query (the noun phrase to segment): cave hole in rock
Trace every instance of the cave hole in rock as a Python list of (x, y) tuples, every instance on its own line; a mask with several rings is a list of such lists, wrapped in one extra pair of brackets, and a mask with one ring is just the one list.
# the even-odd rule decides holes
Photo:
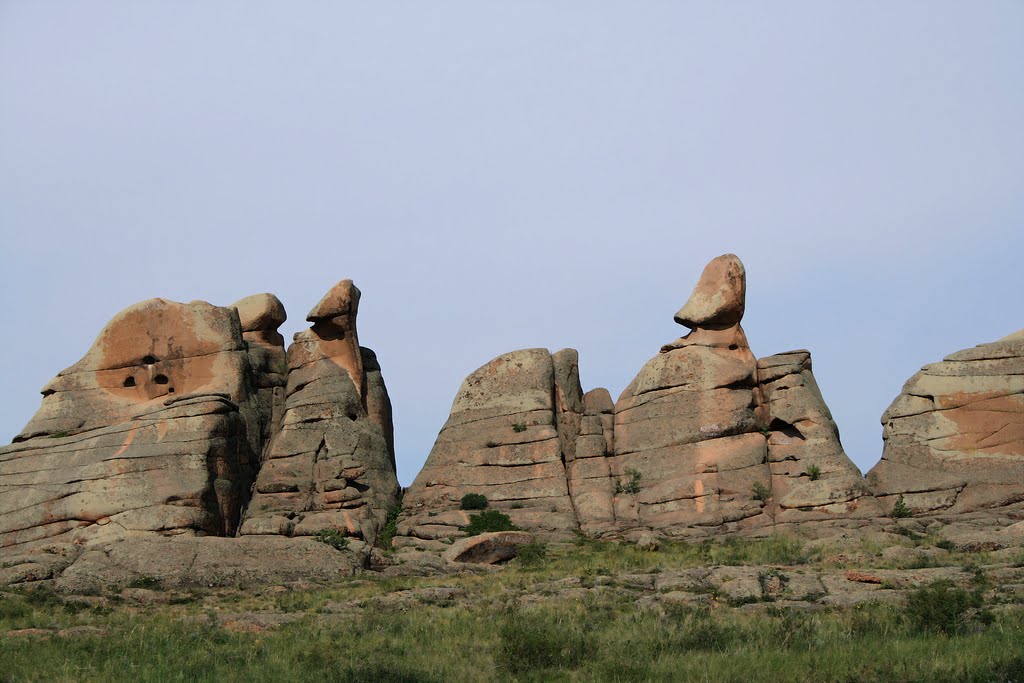
[(778, 418), (774, 418), (768, 427), (770, 431), (778, 432), (790, 438), (805, 440), (804, 435), (800, 432), (798, 428), (793, 425)]
[(128, 376), (123, 382), (123, 387), (128, 388), (136, 386), (136, 382), (134, 376)]
[(169, 383), (169, 378), (165, 375), (159, 374), (154, 377), (154, 382), (159, 385), (165, 385)]
[(147, 365), (152, 365), (156, 363), (157, 359), (151, 355), (147, 355), (142, 358), (142, 364)]

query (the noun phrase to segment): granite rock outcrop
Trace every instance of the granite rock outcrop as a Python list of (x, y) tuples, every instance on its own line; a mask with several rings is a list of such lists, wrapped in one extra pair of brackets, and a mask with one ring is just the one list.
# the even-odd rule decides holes
[[(287, 356), (288, 372), (281, 426), (268, 443), (251, 502), (239, 532), (243, 535), (309, 536), (331, 529), (372, 543), (399, 491), (393, 460), (393, 440), (390, 404), (374, 353), (359, 346), (356, 324), (360, 292), (349, 279), (337, 283), (311, 311), (306, 319), (314, 324), (307, 330), (296, 334)], [(366, 366), (372, 367), (368, 378)]]
[(913, 513), (967, 513), (1011, 507), (1024, 511), (1024, 336), (1023, 330), (997, 341), (953, 353), (939, 362), (927, 365), (907, 381), (899, 395), (882, 416), (884, 447), (882, 459), (868, 474), (868, 481), (886, 508), (891, 509), (899, 496)]
[[(269, 566), (287, 556), (316, 555), (319, 573), (348, 573), (366, 563), (369, 549), (397, 493), (391, 405), (375, 353), (359, 346), (355, 328), (360, 290), (344, 279), (310, 312), (311, 329), (298, 334), (287, 352), (278, 328), (287, 318), (282, 303), (272, 294), (255, 294), (225, 308), (198, 301), (185, 304), (158, 299), (141, 302), (115, 315), (83, 358), (45, 385), (41, 407), (11, 445), (0, 448), (0, 550), (4, 581), (40, 580), (114, 560), (111, 548), (144, 550), (154, 543), (179, 543), (163, 553), (167, 577), (183, 572), (175, 558), (220, 557), (210, 568), (252, 565), (244, 556), (259, 547)], [(350, 553), (339, 553), (307, 538), (283, 539), (279, 536), (307, 537), (323, 530), (351, 536)], [(239, 534), (261, 536), (266, 540), (230, 540)]]
[(7, 547), (54, 539), (67, 543), (115, 539), (137, 533), (233, 535), (258, 469), (262, 437), (272, 420), (270, 402), (258, 397), (262, 371), (252, 365), (236, 310), (198, 302), (182, 304), (155, 298), (127, 308), (109, 322), (83, 358), (44, 386), (42, 406), (12, 445), (0, 449), (0, 545)]
[(461, 528), (469, 523), (470, 511), (460, 509), (461, 498), (468, 493), (484, 494), (492, 506), (509, 515), (515, 525), (531, 530), (567, 535), (578, 527), (568, 488), (565, 467), (565, 451), (571, 449), (581, 422), (582, 402), (575, 351), (565, 350), (553, 355), (545, 349), (528, 349), (501, 355), (467, 376), (456, 396), (450, 414), (422, 468), (404, 496), (405, 518), (399, 523), (400, 545), (437, 549), (437, 542), (463, 536)]
[(517, 351), (500, 356), (467, 377), (424, 468), (406, 494), (398, 546), (437, 550), (461, 534), (472, 513), (458, 507), (466, 493), (481, 494), (522, 528), (552, 537), (572, 530), (593, 536), (634, 537), (653, 531), (666, 536), (694, 536), (759, 529), (780, 523), (872, 516), (880, 511), (857, 469), (843, 451), (837, 429), (813, 377), (809, 352), (796, 351), (757, 360), (740, 325), (745, 308), (746, 279), (744, 267), (737, 257), (728, 253), (711, 261), (674, 321), (690, 328), (688, 335), (668, 344), (644, 366), (614, 404), (606, 389), (581, 390), (578, 354), (570, 348), (551, 355), (545, 348)]

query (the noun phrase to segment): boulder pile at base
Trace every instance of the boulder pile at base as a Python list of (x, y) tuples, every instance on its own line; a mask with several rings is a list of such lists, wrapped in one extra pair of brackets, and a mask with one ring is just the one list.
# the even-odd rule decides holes
[(308, 327), (287, 348), (278, 329), (287, 316), (274, 294), (255, 294), (226, 307), (152, 299), (127, 308), (110, 320), (83, 358), (44, 386), (41, 408), (9, 446), (0, 448), (0, 584), (50, 581), (68, 591), (156, 576), (171, 585), (327, 580), (375, 567), (390, 575), (459, 571), (469, 563), (505, 562), (526, 545), (583, 536), (636, 542), (653, 551), (662, 539), (783, 533), (815, 537), (874, 532), (903, 514), (940, 521), (946, 538), (967, 548), (1024, 544), (1024, 332), (953, 354), (915, 374), (883, 416), (884, 456), (865, 479), (844, 452), (838, 430), (813, 375), (810, 351), (796, 350), (756, 358), (741, 325), (746, 306), (746, 271), (738, 257), (728, 253), (710, 261), (674, 320), (689, 331), (651, 357), (615, 401), (604, 387), (583, 391), (577, 350), (532, 348), (504, 353), (466, 377), (423, 468), (404, 494), (400, 511), (391, 402), (376, 354), (359, 344), (356, 322), (361, 294), (350, 279), (336, 283), (307, 315)]

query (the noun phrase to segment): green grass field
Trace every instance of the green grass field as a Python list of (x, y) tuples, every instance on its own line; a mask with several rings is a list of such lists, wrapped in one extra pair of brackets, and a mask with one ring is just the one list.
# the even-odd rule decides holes
[[(456, 577), (371, 579), (355, 578), (332, 585), (266, 590), (198, 589), (160, 594), (160, 604), (144, 604), (124, 592), (68, 600), (45, 589), (0, 593), (0, 681), (466, 681), (1024, 681), (1024, 613), (1017, 604), (986, 604), (978, 591), (941, 585), (909, 591), (905, 603), (808, 610), (759, 603), (757, 609), (676, 605), (657, 610), (643, 608), (628, 593), (611, 589), (569, 593), (530, 590), (569, 575), (590, 586), (595, 577), (612, 577), (625, 572), (658, 572), (667, 567), (771, 563), (802, 567), (817, 560), (795, 540), (771, 539), (767, 541), (668, 546), (658, 553), (643, 553), (630, 546), (589, 542), (549, 551), (491, 574)], [(225, 613), (270, 613), (296, 620), (264, 630), (232, 628)], [(462, 598), (388, 602), (387, 597), (438, 586), (457, 588)]]

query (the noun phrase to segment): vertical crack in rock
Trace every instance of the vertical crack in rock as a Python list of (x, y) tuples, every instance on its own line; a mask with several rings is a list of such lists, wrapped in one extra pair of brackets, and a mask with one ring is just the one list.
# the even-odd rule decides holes
[(268, 443), (252, 500), (242, 522), (241, 535), (309, 536), (330, 528), (372, 544), (398, 491), (394, 460), (391, 406), (374, 352), (359, 346), (356, 325), (360, 293), (351, 280), (342, 280), (334, 286), (306, 316), (313, 326), (297, 334), (287, 352), (287, 381), (280, 427)]

